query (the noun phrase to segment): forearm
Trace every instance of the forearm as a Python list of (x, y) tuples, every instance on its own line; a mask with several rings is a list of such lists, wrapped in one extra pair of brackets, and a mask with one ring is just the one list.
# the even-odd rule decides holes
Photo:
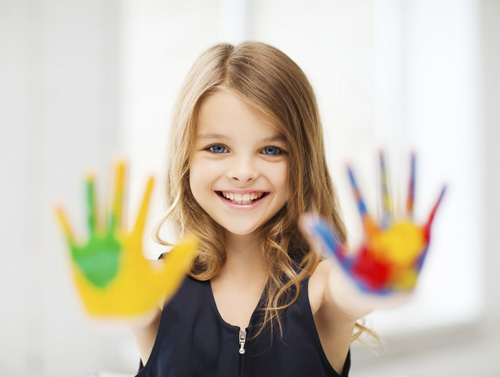
[(131, 330), (140, 354), (143, 365), (146, 365), (152, 350), (155, 341), (159, 326), (162, 311), (158, 308), (155, 308), (155, 310), (142, 320), (131, 325)]

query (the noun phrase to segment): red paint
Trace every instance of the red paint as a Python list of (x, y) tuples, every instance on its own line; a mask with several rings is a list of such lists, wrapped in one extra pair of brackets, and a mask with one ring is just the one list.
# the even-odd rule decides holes
[(356, 278), (364, 282), (366, 286), (372, 289), (379, 290), (386, 287), (390, 279), (392, 273), (393, 267), (391, 264), (382, 262), (373, 258), (365, 247), (361, 249), (358, 258), (353, 266), (352, 272)]

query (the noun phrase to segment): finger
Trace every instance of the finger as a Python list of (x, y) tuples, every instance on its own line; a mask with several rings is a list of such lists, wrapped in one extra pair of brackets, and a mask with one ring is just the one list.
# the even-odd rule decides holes
[(323, 251), (327, 252), (328, 256), (334, 255), (341, 263), (345, 258), (343, 246), (340, 242), (337, 241), (335, 234), (328, 222), (318, 216), (310, 214), (305, 214), (300, 220), (299, 228), (310, 244), (320, 243)]
[(407, 216), (411, 219), (413, 219), (414, 204), (415, 198), (415, 180), (416, 164), (416, 160), (415, 153), (412, 153), (411, 156), (410, 177), (409, 182), (407, 199), (406, 204), (406, 208)]
[(58, 206), (57, 206), (55, 210), (58, 221), (61, 228), (62, 229), (66, 239), (66, 241), (70, 247), (73, 247), (75, 242), (74, 241), (74, 236), (70, 226), (67, 218), (62, 207)]
[(165, 300), (168, 300), (177, 290), (186, 274), (193, 264), (199, 244), (198, 239), (193, 235), (185, 235), (182, 239), (171, 251), (167, 253), (166, 264), (165, 268), (163, 271), (161, 280), (165, 291)]
[(427, 236), (428, 238), (430, 233), (430, 229), (434, 220), (437, 210), (440, 205), (445, 193), (447, 188), (446, 184), (442, 189), (437, 201), (436, 202), (430, 214), (426, 224), (424, 227), (425, 231), (426, 230)]
[(86, 180), (86, 192), (87, 202), (88, 226), (89, 234), (91, 235), (95, 233), (97, 225), (97, 214), (96, 203), (95, 184), (95, 180), (93, 174), (88, 174)]
[(124, 185), (125, 167), (125, 163), (122, 159), (116, 163), (115, 170), (115, 182), (113, 199), (112, 204), (112, 209), (110, 214), (109, 223), (109, 228), (112, 232), (120, 228), (122, 223), (123, 209)]
[(350, 166), (347, 166), (350, 184), (358, 207), (358, 210), (362, 218), (363, 219), (368, 216), (368, 215), (365, 203), (362, 197), (354, 176), (354, 174)]
[(379, 153), (379, 160), (380, 174), (381, 184), (382, 206), (382, 227), (386, 227), (393, 210), (392, 205), (392, 199), (390, 195), (389, 186), (389, 179), (385, 157), (383, 152), (381, 150)]
[(149, 204), (152, 191), (154, 184), (154, 178), (150, 177), (147, 183), (145, 191), (136, 221), (134, 228), (132, 233), (137, 236), (142, 234), (144, 230), (147, 214)]
[(428, 248), (427, 246), (419, 257), (416, 262), (415, 269), (418, 274), (421, 270), (425, 261), (428, 252)]

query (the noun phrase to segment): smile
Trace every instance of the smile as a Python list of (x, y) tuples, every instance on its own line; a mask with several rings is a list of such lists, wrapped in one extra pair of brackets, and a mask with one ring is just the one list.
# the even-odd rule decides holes
[(269, 192), (257, 192), (237, 193), (226, 191), (215, 191), (218, 195), (234, 204), (242, 205), (246, 205), (251, 204), (261, 199), (269, 194)]

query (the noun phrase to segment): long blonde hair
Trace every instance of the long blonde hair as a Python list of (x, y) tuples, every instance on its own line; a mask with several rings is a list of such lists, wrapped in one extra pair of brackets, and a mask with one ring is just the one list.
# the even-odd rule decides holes
[(300, 282), (311, 275), (319, 262), (319, 256), (312, 251), (298, 230), (298, 218), (306, 212), (314, 212), (324, 217), (333, 225), (340, 242), (346, 241), (346, 232), (341, 218), (335, 190), (327, 167), (322, 130), (316, 99), (312, 88), (303, 71), (283, 52), (267, 44), (256, 42), (245, 42), (235, 46), (228, 44), (219, 44), (207, 50), (197, 59), (186, 78), (174, 109), (171, 133), (166, 182), (166, 200), (170, 209), (158, 228), (155, 238), (164, 244), (159, 234), (161, 228), (168, 220), (179, 235), (191, 231), (200, 238), (200, 248), (190, 275), (199, 280), (208, 280), (216, 276), (226, 260), (223, 230), (200, 206), (189, 189), (190, 157), (195, 135), (197, 114), (202, 100), (221, 88), (226, 88), (271, 119), (288, 143), (290, 197), (286, 205), (258, 231), (262, 241), (262, 251), (270, 267), (270, 276), (268, 280), (264, 322), (261, 329), (267, 324), (278, 323), (281, 331), (280, 313), (296, 300), (300, 291)]

